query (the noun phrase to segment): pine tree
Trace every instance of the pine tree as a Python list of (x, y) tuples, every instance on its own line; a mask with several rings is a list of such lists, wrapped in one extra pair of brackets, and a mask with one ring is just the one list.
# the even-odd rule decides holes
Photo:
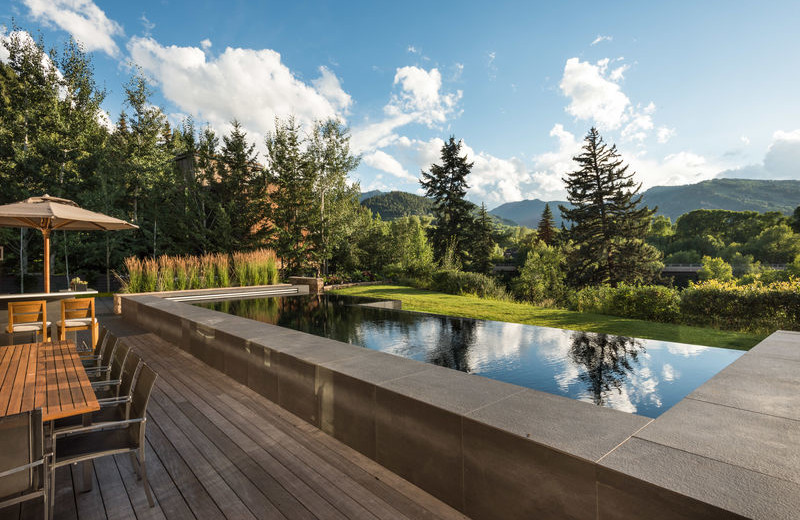
[(491, 257), (495, 244), (492, 235), (492, 224), (483, 202), (474, 223), (474, 230), (472, 234), (471, 261), (472, 270), (484, 274), (488, 274), (492, 271)]
[(554, 225), (553, 216), (548, 204), (546, 204), (539, 222), (537, 230), (538, 239), (548, 245), (552, 245), (554, 243), (556, 231)]
[(449, 244), (453, 246), (459, 260), (463, 260), (473, 219), (470, 210), (470, 206), (465, 197), (468, 187), (466, 179), (474, 163), (467, 162), (466, 156), (460, 157), (461, 141), (457, 142), (452, 135), (441, 149), (441, 165), (432, 164), (429, 172), (422, 172), (421, 186), (426, 190), (426, 195), (434, 200), (433, 211), (436, 221), (431, 235), (436, 259), (442, 259)]
[(641, 197), (638, 193), (642, 185), (634, 182), (634, 172), (628, 172), (628, 166), (623, 164), (615, 145), (608, 147), (594, 126), (587, 134), (582, 153), (573, 158), (581, 168), (567, 174), (564, 179), (572, 209), (560, 206), (563, 218), (572, 222), (569, 233), (576, 246), (569, 263), (570, 269), (570, 281), (577, 285), (610, 283), (615, 285), (621, 282), (636, 283), (653, 279), (661, 269), (660, 252), (645, 241), (651, 219), (656, 210), (640, 206)]

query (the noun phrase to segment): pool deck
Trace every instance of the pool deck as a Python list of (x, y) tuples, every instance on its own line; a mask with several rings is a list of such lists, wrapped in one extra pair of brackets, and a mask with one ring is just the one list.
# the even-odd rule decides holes
[[(80, 494), (81, 474), (79, 468), (61, 468), (57, 473), (56, 519), (134, 518), (171, 519), (210, 518), (251, 519), (255, 518), (322, 519), (465, 519), (461, 513), (265, 398), (153, 334), (124, 323), (120, 318), (104, 316), (101, 323), (126, 340), (160, 374), (148, 408), (147, 441), (148, 470), (157, 507), (149, 508), (141, 483), (137, 480), (127, 455), (95, 460), (93, 491)], [(0, 510), (0, 519), (41, 518), (41, 502), (33, 502), (21, 508)]]

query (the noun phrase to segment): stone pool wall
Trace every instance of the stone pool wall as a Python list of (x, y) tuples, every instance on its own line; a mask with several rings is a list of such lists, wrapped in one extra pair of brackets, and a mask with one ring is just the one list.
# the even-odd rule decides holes
[(800, 333), (776, 332), (655, 420), (536, 391), (150, 295), (121, 297), (123, 319), (150, 330), (453, 506), (475, 519), (504, 518), (796, 518), (800, 505)]

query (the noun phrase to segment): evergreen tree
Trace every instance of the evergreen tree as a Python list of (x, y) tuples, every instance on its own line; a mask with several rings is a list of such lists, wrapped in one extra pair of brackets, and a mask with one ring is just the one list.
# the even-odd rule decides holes
[(580, 168), (570, 173), (564, 179), (572, 209), (560, 206), (563, 218), (571, 222), (570, 237), (575, 242), (575, 249), (570, 260), (570, 281), (577, 285), (610, 283), (615, 285), (621, 282), (636, 283), (653, 279), (661, 269), (660, 252), (645, 241), (654, 209), (640, 206), (642, 196), (638, 194), (641, 186), (633, 180), (634, 172), (628, 172), (628, 166), (623, 164), (615, 145), (608, 147), (594, 126), (587, 134), (582, 153), (574, 158)]
[(466, 156), (459, 156), (462, 143), (451, 136), (441, 149), (441, 165), (432, 164), (429, 172), (422, 172), (421, 186), (426, 190), (426, 195), (434, 200), (435, 226), (432, 230), (432, 241), (436, 259), (441, 259), (450, 245), (460, 261), (464, 259), (473, 219), (470, 210), (470, 204), (465, 200), (466, 191), (469, 187), (466, 178), (474, 164), (467, 161)]
[(492, 237), (492, 222), (486, 210), (485, 204), (482, 203), (477, 218), (474, 223), (474, 231), (472, 235), (471, 258), (471, 270), (484, 274), (488, 274), (492, 271), (491, 257), (494, 250), (495, 243)]
[(555, 236), (556, 232), (554, 224), (553, 216), (548, 204), (546, 204), (539, 222), (537, 230), (538, 238), (547, 245), (552, 245), (555, 240)]

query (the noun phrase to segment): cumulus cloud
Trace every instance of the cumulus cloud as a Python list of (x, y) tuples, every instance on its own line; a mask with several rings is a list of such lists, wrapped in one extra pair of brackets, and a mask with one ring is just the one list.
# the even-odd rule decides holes
[(150, 37), (133, 37), (127, 45), (132, 59), (161, 87), (162, 93), (183, 112), (210, 123), (215, 128), (225, 131), (233, 118), (237, 119), (257, 143), (263, 142), (263, 134), (273, 129), (274, 117), (294, 115), (301, 124), (310, 124), (315, 120), (340, 117), (351, 103), (350, 97), (341, 88), (338, 78), (327, 68), (320, 68), (321, 76), (309, 85), (300, 80), (281, 60), (280, 54), (269, 49), (226, 48), (219, 56), (211, 57), (200, 47), (163, 46)]
[(98, 7), (92, 0), (23, 0), (33, 18), (44, 23), (58, 27), (68, 32), (83, 45), (87, 51), (100, 50), (113, 57), (118, 57), (119, 49), (114, 40), (114, 36), (121, 36), (124, 32), (120, 24), (108, 18), (103, 10)]
[(365, 164), (371, 167), (390, 174), (406, 181), (414, 182), (418, 179), (412, 175), (393, 157), (382, 151), (378, 150), (369, 154), (365, 155), (362, 159)]
[(662, 144), (668, 142), (675, 134), (675, 129), (666, 127), (659, 127), (657, 134), (657, 141)]
[[(767, 149), (762, 163), (743, 166), (739, 168), (725, 170), (718, 176), (730, 178), (775, 179), (800, 179), (800, 129), (792, 131), (786, 131), (778, 130), (773, 134), (771, 143)], [(748, 138), (741, 138), (742, 142), (746, 145), (750, 144)]]

